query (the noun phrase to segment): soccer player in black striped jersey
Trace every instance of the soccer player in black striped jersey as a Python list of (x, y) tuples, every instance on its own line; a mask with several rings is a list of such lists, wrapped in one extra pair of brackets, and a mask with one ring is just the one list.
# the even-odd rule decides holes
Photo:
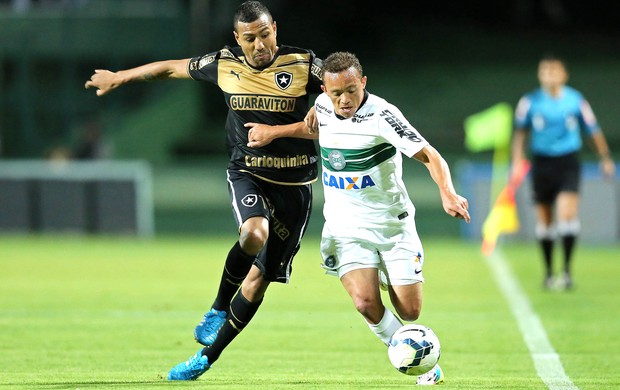
[(259, 1), (247, 1), (239, 6), (234, 16), (234, 36), (239, 47), (229, 47), (194, 58), (153, 62), (136, 68), (116, 72), (97, 70), (85, 84), (85, 88), (97, 88), (96, 95), (101, 96), (122, 85), (132, 82), (165, 79), (191, 79), (214, 83), (222, 90), (229, 110), (226, 124), (229, 159), (227, 178), (233, 212), (239, 227), (239, 238), (228, 254), (216, 299), (194, 331), (195, 340), (206, 346), (185, 362), (174, 367), (168, 374), (168, 380), (192, 380), (197, 378), (213, 364), (223, 350), (249, 322), (257, 310), (270, 282), (288, 283), (290, 277), (292, 260), (298, 250), (310, 216), (312, 197), (311, 183), (317, 179), (317, 154), (313, 141), (316, 137), (303, 122), (309, 106), (310, 95), (321, 93), (321, 61), (310, 50), (276, 44), (277, 26), (269, 10)]

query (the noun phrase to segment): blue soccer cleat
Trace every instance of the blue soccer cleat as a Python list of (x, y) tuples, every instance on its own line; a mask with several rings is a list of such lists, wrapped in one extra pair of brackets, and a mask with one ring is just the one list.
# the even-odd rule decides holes
[(212, 308), (209, 312), (206, 313), (200, 323), (196, 327), (194, 331), (194, 336), (196, 341), (205, 346), (211, 346), (215, 340), (218, 332), (225, 322), (227, 314), (225, 311), (220, 311)]
[(443, 384), (445, 381), (443, 372), (439, 365), (435, 365), (435, 367), (426, 373), (419, 376), (416, 383), (418, 385), (434, 385)]
[(192, 356), (185, 362), (178, 364), (171, 369), (168, 374), (167, 379), (171, 381), (174, 380), (195, 380), (210, 368), (207, 356), (202, 355), (202, 349)]

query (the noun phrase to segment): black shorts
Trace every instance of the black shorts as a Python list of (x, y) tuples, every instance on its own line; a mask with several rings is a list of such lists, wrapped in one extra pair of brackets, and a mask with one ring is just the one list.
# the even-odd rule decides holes
[(312, 207), (312, 188), (311, 184), (301, 185), (279, 185), (262, 180), (250, 174), (233, 170), (227, 170), (227, 177), (229, 193), (234, 216), (240, 230), (242, 223), (251, 217), (260, 216), (269, 219), (269, 235), (267, 243), (257, 258), (254, 263), (261, 271), (266, 280), (284, 283), (288, 283), (292, 269), (292, 261), (300, 246), (301, 239), (306, 230)]
[(577, 153), (572, 153), (567, 155), (555, 157), (539, 156), (534, 156), (532, 160), (532, 170), (533, 192), (535, 202), (541, 204), (552, 204), (560, 192), (578, 192), (580, 184), (580, 162)]

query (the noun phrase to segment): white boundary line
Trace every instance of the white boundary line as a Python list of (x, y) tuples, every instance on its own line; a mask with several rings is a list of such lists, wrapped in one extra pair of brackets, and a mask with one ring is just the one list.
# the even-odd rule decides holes
[(540, 319), (533, 310), (527, 296), (512, 273), (504, 256), (496, 249), (491, 256), (484, 256), (486, 262), (489, 266), (501, 291), (508, 302), (533, 361), (538, 375), (550, 390), (579, 390), (565, 373), (559, 357), (550, 342)]

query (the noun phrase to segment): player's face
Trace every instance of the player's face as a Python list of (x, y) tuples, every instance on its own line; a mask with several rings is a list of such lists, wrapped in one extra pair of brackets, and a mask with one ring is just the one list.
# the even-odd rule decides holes
[(565, 67), (561, 61), (555, 61), (557, 60), (549, 61), (544, 60), (540, 62), (538, 70), (538, 77), (542, 87), (549, 89), (555, 89), (559, 88), (566, 83), (568, 78), (568, 74)]
[(238, 22), (236, 31), (234, 31), (234, 35), (237, 42), (242, 49), (248, 63), (253, 66), (259, 68), (267, 65), (272, 61), (278, 48), (276, 39), (277, 31), (276, 23), (269, 20), (268, 16), (263, 14), (260, 18), (250, 23)]
[(322, 89), (330, 98), (335, 108), (337, 114), (347, 118), (351, 118), (359, 108), (364, 98), (364, 91), (366, 84), (366, 76), (361, 77), (359, 71), (352, 67), (344, 71), (337, 73), (331, 73), (325, 72), (323, 75), (323, 82)]

